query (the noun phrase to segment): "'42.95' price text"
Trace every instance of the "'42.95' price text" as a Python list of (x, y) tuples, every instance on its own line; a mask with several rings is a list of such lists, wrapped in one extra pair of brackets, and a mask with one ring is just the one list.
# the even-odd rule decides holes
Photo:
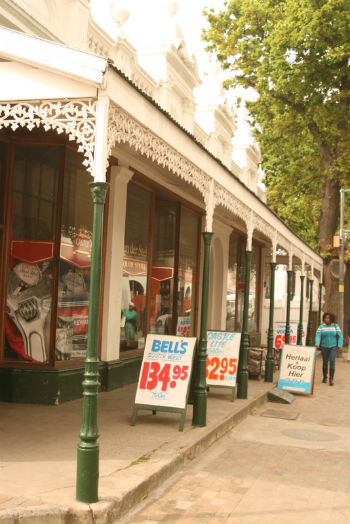
[(153, 390), (157, 388), (158, 382), (161, 382), (161, 391), (167, 391), (168, 385), (172, 388), (175, 388), (179, 380), (183, 381), (187, 379), (189, 370), (189, 365), (182, 365), (166, 363), (162, 366), (158, 362), (154, 361), (152, 362), (144, 362), (141, 374), (139, 389), (144, 389)]

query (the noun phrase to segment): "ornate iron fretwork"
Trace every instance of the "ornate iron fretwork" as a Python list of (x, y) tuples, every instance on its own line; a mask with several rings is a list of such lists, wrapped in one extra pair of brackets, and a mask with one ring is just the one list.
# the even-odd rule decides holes
[(60, 100), (20, 102), (13, 103), (11, 102), (0, 104), (0, 128), (10, 128), (14, 131), (20, 127), (32, 130), (41, 126), (47, 131), (51, 129), (55, 130), (59, 134), (64, 132), (68, 135), (70, 140), (75, 141), (79, 144), (78, 150), (84, 155), (85, 159), (83, 163), (89, 172), (93, 174), (96, 118), (96, 100), (83, 99), (81, 100), (69, 100), (71, 101)]

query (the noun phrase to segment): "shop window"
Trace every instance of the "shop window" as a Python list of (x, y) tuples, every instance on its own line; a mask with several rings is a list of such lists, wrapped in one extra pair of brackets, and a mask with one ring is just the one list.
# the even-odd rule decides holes
[(88, 183), (91, 179), (82, 164), (82, 156), (62, 142), (56, 146), (44, 141), (39, 145), (28, 144), (24, 136), (21, 143), (0, 144), (1, 164), (6, 155), (12, 160), (7, 163), (6, 178), (7, 193), (1, 203), (9, 202), (3, 210), (3, 224), (0, 223), (0, 235), (5, 231), (9, 239), (7, 260), (3, 260), (2, 276), (7, 288), (6, 298), (6, 308), (0, 321), (4, 344), (3, 360), (40, 364), (54, 365), (55, 361), (70, 360), (80, 361), (85, 358), (87, 342), (93, 206), (90, 189)]
[(256, 332), (258, 329), (258, 314), (259, 285), (260, 258), (260, 248), (253, 244), (252, 249), (251, 265), (250, 280), (249, 303), (248, 316), (248, 332)]
[(150, 303), (150, 332), (164, 334), (173, 334), (173, 313), (174, 291), (176, 235), (177, 215), (177, 207), (166, 203), (156, 205), (153, 250)]
[(51, 312), (53, 293), (53, 262), (55, 250), (56, 217), (57, 211), (57, 194), (59, 171), (60, 149), (55, 147), (25, 146), (16, 146), (14, 158), (12, 200), (10, 222), (10, 253), (8, 267), (7, 298), (6, 305), (4, 359), (47, 362), (49, 358), (51, 332)]
[[(4, 144), (0, 142), (0, 191), (2, 196), (4, 193), (4, 173), (3, 175), (4, 169), (4, 163), (5, 159), (6, 149)], [(0, 197), (0, 226), (2, 225), (3, 221), (3, 198)], [(0, 230), (0, 234), (1, 236), (1, 232)]]
[(89, 294), (91, 254), (93, 206), (90, 188), (88, 184), (89, 178), (81, 162), (81, 156), (73, 151), (67, 149), (65, 163), (65, 172), (63, 190), (59, 272), (56, 330), (56, 360), (80, 360), (85, 358), (87, 342), (89, 303)]
[[(230, 236), (229, 255), (229, 264), (227, 284), (226, 323), (226, 329), (229, 331), (241, 331), (242, 327), (244, 304), (245, 270), (245, 240), (233, 234)], [(252, 250), (249, 295), (248, 324), (248, 332), (254, 332), (258, 330), (259, 295), (260, 253), (260, 248), (253, 243)]]
[(121, 307), (122, 311), (121, 324), (121, 349), (140, 349), (144, 347), (146, 330), (147, 314), (147, 288), (149, 269), (150, 216), (151, 215), (152, 193), (130, 182), (128, 186), (124, 250), (122, 288), (122, 302)]
[(198, 248), (200, 219), (198, 214), (189, 210), (173, 200), (168, 200), (168, 194), (162, 190), (146, 189), (131, 181), (128, 187), (123, 268), (121, 335), (121, 350), (132, 349), (143, 349), (147, 333), (168, 334), (183, 336), (195, 336), (195, 331), (198, 259)]
[(178, 286), (177, 307), (178, 305), (176, 334), (184, 336), (194, 336), (195, 312), (195, 304), (197, 280), (197, 269), (198, 241), (197, 243), (199, 225), (197, 216), (183, 208), (181, 209), (180, 224), (179, 249), (178, 280)]
[(237, 277), (238, 255), (238, 240), (236, 236), (231, 235), (229, 247), (229, 259), (227, 279), (226, 313), (226, 327), (227, 331), (235, 331), (236, 327), (236, 297)]

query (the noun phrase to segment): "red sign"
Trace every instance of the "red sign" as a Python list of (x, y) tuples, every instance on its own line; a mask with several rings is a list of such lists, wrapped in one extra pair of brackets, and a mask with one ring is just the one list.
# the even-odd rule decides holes
[(58, 308), (57, 315), (60, 317), (68, 317), (73, 319), (73, 331), (74, 335), (78, 335), (87, 334), (88, 330), (88, 315), (89, 311), (87, 306), (76, 306), (78, 307)]
[(38, 263), (52, 259), (54, 255), (54, 242), (50, 241), (21, 240), (12, 240), (11, 245), (10, 252), (12, 257), (18, 260), (32, 264)]
[(172, 267), (152, 266), (152, 278), (160, 282), (173, 278), (174, 272), (174, 268)]
[(61, 259), (65, 260), (74, 266), (82, 269), (86, 269), (90, 268), (91, 262), (91, 250), (92, 242), (90, 238), (84, 235), (74, 235), (73, 243), (69, 238), (65, 237), (65, 241), (61, 240), (60, 255)]

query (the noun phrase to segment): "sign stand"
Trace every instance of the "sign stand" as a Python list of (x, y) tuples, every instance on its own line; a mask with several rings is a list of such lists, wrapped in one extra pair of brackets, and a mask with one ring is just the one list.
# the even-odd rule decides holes
[(186, 417), (187, 408), (194, 357), (196, 339), (194, 338), (151, 334), (147, 336), (145, 351), (142, 363), (133, 411), (131, 425), (135, 426), (137, 414), (141, 410), (151, 411), (154, 416), (157, 412), (181, 413), (179, 431), (183, 431)]
[(312, 396), (314, 391), (315, 372), (316, 366), (316, 359), (315, 357), (314, 364), (313, 373), (312, 382), (311, 391), (309, 395), (310, 396)]
[(216, 386), (212, 386), (208, 387), (208, 392), (210, 391), (210, 387), (212, 387), (224, 389), (231, 389), (231, 402), (234, 402), (236, 398), (236, 386), (224, 386), (214, 385)]
[(135, 404), (133, 411), (132, 419), (131, 424), (133, 427), (136, 423), (137, 414), (139, 410), (151, 410), (153, 415), (156, 415), (157, 411), (162, 412), (180, 413), (181, 414), (179, 427), (179, 431), (183, 431), (186, 417), (187, 407), (187, 398), (186, 401), (186, 407), (183, 409), (179, 408), (175, 408), (160, 406), (153, 406), (145, 404)]

